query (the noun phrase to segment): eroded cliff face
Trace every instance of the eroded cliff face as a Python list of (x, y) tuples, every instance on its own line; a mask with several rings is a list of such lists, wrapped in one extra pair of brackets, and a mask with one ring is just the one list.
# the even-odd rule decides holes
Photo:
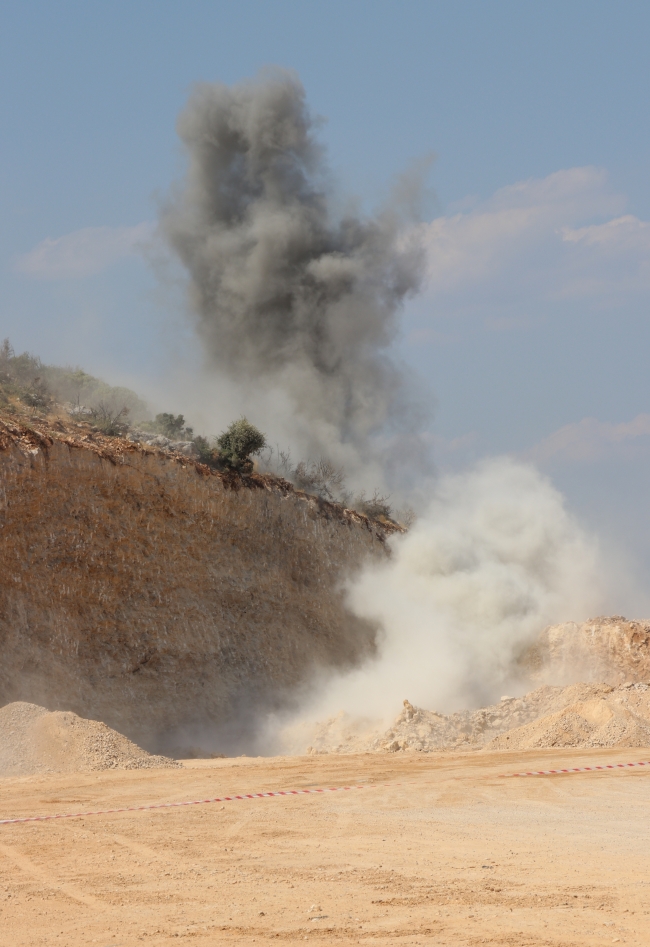
[(531, 674), (532, 679), (556, 685), (570, 684), (579, 681), (601, 681), (615, 686), (625, 682), (650, 682), (650, 621), (629, 621), (621, 616), (595, 618), (583, 623), (567, 622), (544, 629), (535, 645), (524, 654), (521, 663), (523, 669)]
[(27, 429), (8, 422), (0, 424), (0, 705), (19, 699), (101, 720), (149, 749), (160, 749), (200, 726), (219, 735), (225, 751), (232, 750), (260, 711), (286, 706), (317, 666), (344, 668), (365, 658), (374, 649), (374, 630), (351, 617), (344, 609), (340, 582), (368, 556), (386, 556), (385, 535), (391, 528), (295, 491), (289, 484), (270, 477), (228, 478), (178, 455), (148, 449), (63, 425)]

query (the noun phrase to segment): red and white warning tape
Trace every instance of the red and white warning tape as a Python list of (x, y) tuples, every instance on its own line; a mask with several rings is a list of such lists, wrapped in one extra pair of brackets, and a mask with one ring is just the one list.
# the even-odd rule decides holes
[(360, 785), (335, 787), (280, 791), (273, 791), (177, 802), (159, 803), (137, 806), (88, 811), (73, 813), (65, 813), (17, 818), (0, 820), (0, 825), (35, 822), (109, 814), (171, 808), (221, 802), (281, 796), (292, 796), (308, 794), (318, 794), (366, 788)]
[[(156, 803), (144, 805), (78, 812), (24, 817), (0, 820), (0, 826), (5, 825), (86, 817), (90, 816), (173, 808), (213, 803), (274, 797), (319, 794), (368, 788), (378, 788), (379, 784), (367, 784), (335, 787), (262, 792), (178, 802)], [(650, 761), (617, 764), (541, 771), (534, 771), (498, 775), (505, 778), (511, 777), (540, 776), (621, 769), (639, 766), (650, 766)], [(403, 784), (391, 784), (397, 786)]]
[(500, 774), (504, 778), (513, 777), (539, 776), (565, 774), (618, 769), (640, 766), (650, 766), (650, 761), (644, 761), (642, 762), (635, 762), (619, 764), (610, 764), (599, 766), (561, 769), (542, 771), (535, 771), (507, 774)]

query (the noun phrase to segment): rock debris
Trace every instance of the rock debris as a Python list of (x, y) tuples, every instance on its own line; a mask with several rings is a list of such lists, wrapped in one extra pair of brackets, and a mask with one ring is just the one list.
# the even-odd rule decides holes
[(0, 776), (26, 776), (39, 774), (118, 769), (168, 768), (180, 766), (178, 762), (165, 757), (151, 755), (122, 735), (101, 722), (83, 718), (70, 711), (51, 712), (35, 704), (19, 701), (0, 708)]

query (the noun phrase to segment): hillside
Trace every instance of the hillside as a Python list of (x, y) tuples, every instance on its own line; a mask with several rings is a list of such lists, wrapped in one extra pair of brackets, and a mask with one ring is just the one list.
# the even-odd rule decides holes
[(374, 648), (374, 631), (343, 610), (339, 581), (366, 557), (386, 555), (385, 536), (399, 527), (381, 523), (299, 491), (282, 479), (254, 474), (247, 477), (216, 471), (179, 453), (100, 434), (88, 424), (60, 417), (23, 419), (0, 414), (0, 704), (21, 700), (99, 720), (149, 749), (160, 750), (211, 737), (210, 749), (225, 751), (244, 744), (258, 713), (288, 705), (315, 666), (343, 667), (359, 661)]
[[(384, 518), (374, 519), (299, 489), (281, 477), (257, 473), (243, 475), (218, 465), (199, 463), (196, 442), (173, 415), (181, 441), (154, 432), (119, 422), (120, 436), (110, 436), (92, 411), (46, 397), (29, 374), (38, 369), (59, 398), (66, 385), (85, 384), (85, 394), (122, 415), (122, 396), (138, 397), (81, 373), (44, 366), (30, 356), (13, 356), (7, 343), (0, 353), (0, 556), (0, 706), (20, 700), (100, 721), (154, 752), (193, 755), (192, 747), (223, 754), (259, 750), (260, 721), (268, 712), (291, 709), (308, 689), (317, 669), (343, 669), (360, 663), (375, 650), (375, 630), (343, 608), (341, 582), (368, 557), (388, 556), (387, 536), (403, 528)], [(520, 658), (517, 690), (540, 688), (519, 702), (446, 716), (409, 705), (390, 730), (364, 730), (344, 716), (323, 722), (305, 743), (301, 738), (293, 749), (327, 752), (463, 747), (477, 749), (495, 738), (548, 717), (550, 728), (566, 728), (550, 717), (577, 703), (570, 685), (587, 680), (596, 688), (580, 701), (601, 700), (595, 691), (650, 681), (650, 623), (614, 617), (550, 626)], [(639, 730), (632, 718), (605, 739), (646, 741), (650, 717), (643, 712)], [(589, 712), (566, 726), (585, 741), (597, 739)], [(626, 690), (601, 699), (613, 707), (595, 714), (622, 720), (617, 705), (629, 697)], [(515, 739), (537, 741), (538, 728)]]

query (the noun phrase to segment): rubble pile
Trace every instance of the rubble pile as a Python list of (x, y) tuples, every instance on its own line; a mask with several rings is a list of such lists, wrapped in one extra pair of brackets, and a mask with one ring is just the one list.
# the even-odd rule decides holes
[(510, 732), (496, 737), (489, 743), (488, 749), (507, 749), (520, 750), (556, 747), (650, 747), (650, 683), (628, 683), (599, 694), (597, 686), (591, 695), (585, 695), (556, 712), (545, 715)]
[(388, 730), (374, 731), (368, 721), (355, 719), (343, 713), (316, 726), (307, 753), (412, 752), (438, 752), (442, 750), (525, 749), (559, 746), (593, 747), (620, 746), (650, 747), (650, 682), (627, 683), (616, 687), (603, 683), (583, 683), (562, 687), (545, 685), (521, 697), (502, 697), (499, 703), (485, 708), (446, 715), (416, 707), (405, 699), (403, 709)]
[(179, 763), (166, 757), (151, 755), (119, 733), (98, 721), (84, 719), (71, 712), (50, 712), (40, 706), (24, 702), (15, 702), (0, 708), (0, 777), (25, 776), (43, 773), (58, 773), (115, 769), (171, 768), (178, 767)]

